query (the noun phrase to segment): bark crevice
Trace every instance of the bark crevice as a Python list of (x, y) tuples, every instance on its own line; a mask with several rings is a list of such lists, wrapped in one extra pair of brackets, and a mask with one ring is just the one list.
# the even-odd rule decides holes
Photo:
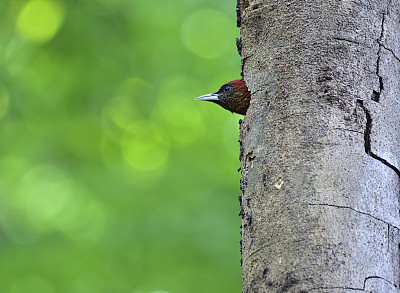
[(389, 51), (398, 62), (400, 62), (400, 57), (397, 56), (393, 50), (387, 47), (383, 44), (379, 44), (386, 50)]
[(395, 288), (399, 287), (398, 286), (392, 282), (382, 277), (378, 276), (369, 276), (365, 278), (363, 284), (363, 288), (344, 287), (338, 286), (339, 287), (334, 286), (330, 287), (320, 287), (312, 288), (304, 292), (307, 292), (305, 293), (311, 292), (317, 290), (330, 290), (334, 289), (349, 290), (360, 291), (365, 292), (366, 288), (366, 284), (368, 280), (373, 279), (378, 279), (382, 280), (386, 282)]
[(303, 292), (307, 293), (310, 292), (317, 290), (330, 290), (335, 289), (346, 290), (363, 291), (364, 291), (364, 289), (358, 288), (346, 287), (342, 287), (338, 286), (336, 287), (318, 287), (310, 289), (306, 291)]
[(352, 43), (359, 45), (360, 45), (360, 42), (350, 39), (339, 37), (333, 37), (334, 40), (343, 41), (349, 42)]
[(309, 203), (309, 205), (314, 206), (326, 206), (343, 209), (348, 209), (360, 214), (367, 216), (368, 216), (374, 219), (390, 226), (396, 229), (399, 229), (399, 227), (397, 227), (388, 222), (377, 217), (366, 212), (360, 211), (348, 206), (343, 206), (331, 204), (323, 203)]
[(384, 88), (383, 87), (383, 79), (381, 75), (380, 74), (380, 63), (382, 47), (382, 40), (384, 35), (384, 31), (385, 13), (382, 14), (381, 28), (381, 32), (379, 37), (377, 41), (378, 45), (377, 59), (376, 64), (376, 74), (379, 80), (379, 91), (377, 91), (373, 90), (372, 100), (376, 102), (379, 102), (380, 98), (380, 96)]
[(384, 281), (388, 283), (394, 287), (397, 288), (398, 286), (394, 283), (382, 277), (378, 276), (369, 276), (364, 279), (363, 290), (365, 290), (367, 281), (370, 279), (379, 279)]
[(366, 154), (379, 161), (393, 170), (397, 175), (400, 179), (400, 170), (386, 160), (378, 156), (372, 152), (371, 147), (371, 139), (372, 119), (371, 115), (369, 111), (364, 105), (363, 101), (361, 100), (357, 100), (357, 104), (362, 108), (366, 116), (366, 126), (364, 132), (364, 142), (365, 150)]

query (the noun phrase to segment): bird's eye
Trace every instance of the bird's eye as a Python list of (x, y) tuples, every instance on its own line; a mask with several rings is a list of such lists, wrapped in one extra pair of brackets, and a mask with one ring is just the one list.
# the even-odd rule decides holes
[(227, 92), (231, 90), (232, 86), (230, 85), (225, 85), (223, 89), (225, 93), (226, 92)]

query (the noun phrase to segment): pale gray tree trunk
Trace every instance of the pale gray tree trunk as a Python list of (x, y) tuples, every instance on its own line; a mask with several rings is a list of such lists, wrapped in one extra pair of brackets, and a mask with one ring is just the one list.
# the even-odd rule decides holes
[(251, 105), (240, 126), (241, 160), (242, 249), (243, 293), (290, 292), (316, 292), (399, 292), (400, 263), (399, 259), (400, 227), (399, 200), (400, 183), (400, 0), (321, 0), (317, 1), (281, 0), (239, 0), (239, 23), (241, 27), (242, 67), (244, 77), (252, 94)]

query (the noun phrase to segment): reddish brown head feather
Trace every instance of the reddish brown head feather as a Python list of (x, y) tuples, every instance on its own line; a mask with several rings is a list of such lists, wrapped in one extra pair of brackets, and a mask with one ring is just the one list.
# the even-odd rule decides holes
[(235, 88), (239, 89), (243, 89), (247, 90), (247, 87), (245, 82), (243, 78), (241, 79), (236, 79), (229, 82), (227, 83), (231, 84), (235, 86)]
[(251, 96), (245, 83), (244, 79), (235, 79), (221, 86), (221, 88), (216, 92), (212, 94), (206, 95), (196, 98), (197, 100), (201, 100), (210, 101), (215, 103), (232, 112), (240, 114), (245, 115), (249, 106)]
[(233, 91), (228, 95), (229, 99), (227, 101), (227, 107), (222, 106), (232, 112), (238, 113), (244, 115), (245, 115), (249, 106), (251, 96), (246, 84), (243, 78), (241, 79), (236, 79), (231, 81), (227, 83), (233, 86)]

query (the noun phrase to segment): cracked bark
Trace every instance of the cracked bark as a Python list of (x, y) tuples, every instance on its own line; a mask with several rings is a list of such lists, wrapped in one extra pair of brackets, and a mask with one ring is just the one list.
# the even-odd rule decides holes
[(252, 101), (246, 116), (240, 123), (241, 194), (242, 238), (241, 244), (243, 293), (292, 292), (399, 292), (400, 278), (400, 114), (400, 37), (400, 2), (388, 0), (336, 1), (332, 0), (310, 2), (292, 1), (238, 0), (238, 24), (241, 30), (242, 73), (252, 94)]
[(377, 91), (373, 90), (373, 93), (372, 100), (376, 102), (379, 102), (380, 97), (381, 93), (383, 90), (383, 79), (381, 75), (380, 74), (380, 62), (382, 45), (381, 44), (384, 33), (385, 13), (382, 14), (381, 29), (381, 33), (379, 38), (377, 41), (379, 45), (378, 48), (376, 66), (376, 74), (378, 78), (379, 82), (379, 91)]
[[(365, 152), (373, 158), (379, 161), (393, 170), (399, 177), (400, 179), (400, 170), (386, 160), (378, 156), (371, 151), (371, 140), (370, 136), (371, 136), (372, 123), (372, 119), (369, 110), (363, 105), (363, 101), (361, 100), (357, 100), (357, 104), (359, 104), (365, 113), (366, 115), (366, 124), (364, 134), (364, 142)], [(383, 85), (382, 88), (383, 90)]]

